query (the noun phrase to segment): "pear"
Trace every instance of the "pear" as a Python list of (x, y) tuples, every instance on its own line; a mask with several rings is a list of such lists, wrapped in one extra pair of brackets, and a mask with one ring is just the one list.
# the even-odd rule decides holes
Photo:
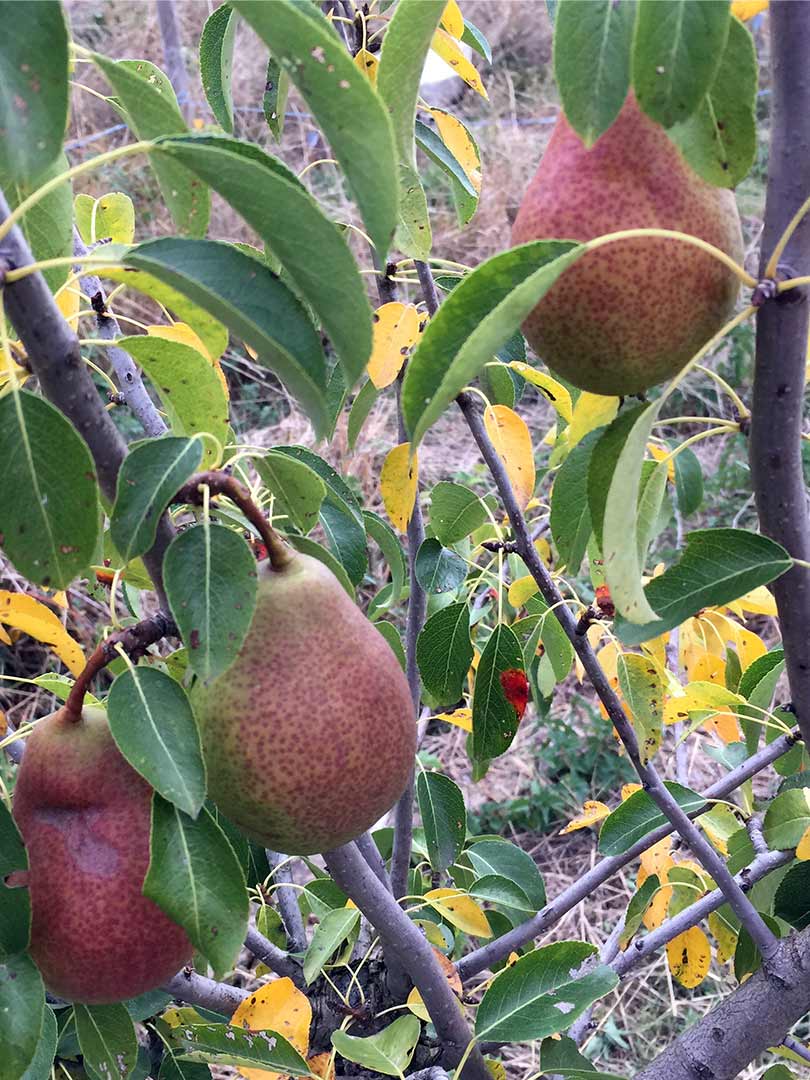
[[(525, 321), (524, 333), (537, 354), (554, 370), (581, 389), (604, 395), (636, 394), (676, 374), (732, 314), (739, 287), (737, 276), (712, 256), (677, 240), (656, 238), (619, 241), (587, 254), (563, 273)], [(733, 192), (709, 185), (691, 169), (662, 128), (642, 112), (631, 93), (614, 123), (588, 150), (561, 113), (537, 171), (524, 196), (512, 230), (513, 245), (547, 237), (583, 241), (624, 229), (652, 227), (681, 231), (706, 240), (740, 262), (743, 254), (740, 221)]]
[(249, 630), (233, 664), (207, 686), (199, 686), (193, 696), (207, 768), (209, 795), (226, 816), (249, 837), (274, 850), (290, 854), (309, 854), (330, 850), (359, 836), (391, 808), (407, 786), (415, 755), (415, 715), (409, 688), (398, 660), (380, 633), (364, 616), (326, 565), (309, 555), (289, 552), (277, 570), (268, 563), (260, 565), (257, 604)]
[(191, 960), (193, 949), (184, 931), (169, 919), (155, 903), (141, 894), (149, 862), (152, 787), (125, 761), (112, 738), (104, 709), (85, 705), (79, 720), (63, 708), (38, 722), (27, 743), (14, 790), (13, 814), (27, 849), (29, 868), (22, 878), (29, 885), (32, 915), (30, 952), (48, 989), (58, 997), (86, 1004), (106, 1004), (128, 999), (160, 986)]

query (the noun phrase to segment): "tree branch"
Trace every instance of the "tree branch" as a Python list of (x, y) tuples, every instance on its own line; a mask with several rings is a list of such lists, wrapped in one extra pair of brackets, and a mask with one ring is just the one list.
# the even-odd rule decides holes
[[(167, 427), (144, 386), (139, 369), (129, 354), (112, 343), (107, 350), (107, 357), (115, 373), (124, 402), (140, 422), (147, 437), (158, 437), (166, 433)], [(111, 342), (122, 334), (116, 318), (107, 311), (105, 291), (98, 276), (87, 274), (80, 278), (83, 293), (88, 297), (95, 312), (98, 337)], [(74, 254), (80, 258), (88, 253), (75, 224), (73, 231), (74, 239), (73, 246)]]
[(179, 1000), (203, 1007), (217, 1013), (230, 1016), (248, 995), (246, 991), (223, 983), (219, 983), (196, 973), (190, 968), (184, 968), (161, 988), (164, 992)]
[[(367, 865), (356, 845), (351, 843), (324, 855), (330, 874), (341, 889), (349, 895), (379, 934), (387, 953), (395, 955), (420, 992), (442, 1045), (443, 1061), (450, 1067), (457, 1065), (471, 1040), (472, 1033), (431, 947), (418, 928)], [(492, 1080), (478, 1048), (471, 1053), (463, 1072), (463, 1080)]]
[[(82, 360), (77, 337), (63, 318), (41, 273), (33, 273), (12, 283), (3, 285), (5, 309), (25, 348), (31, 368), (38, 379), (44, 395), (68, 418), (87, 444), (93, 457), (102, 491), (111, 503), (115, 499), (118, 471), (127, 451), (126, 444), (106, 411), (90, 374)], [(142, 558), (155, 585), (162, 610), (169, 611), (162, 583), (162, 558), (175, 533), (166, 514), (159, 521), (155, 544)], [(19, 226), (14, 226), (0, 244), (0, 271), (27, 266), (35, 261)], [(5, 220), (10, 212), (7, 202), (0, 191), (0, 220)]]
[(191, 104), (188, 76), (185, 65), (174, 0), (156, 0), (158, 19), (162, 42), (166, 72), (175, 91), (182, 114), (187, 123), (190, 114)]
[[(753, 489), (762, 532), (782, 544), (793, 557), (810, 561), (810, 523), (802, 463), (802, 427), (808, 331), (808, 303), (805, 289), (796, 289), (764, 304), (757, 316), (756, 357), (749, 450)], [(770, 6), (772, 97), (768, 183), (762, 246), (762, 270), (788, 222), (810, 193), (810, 83), (807, 78), (807, 57), (810, 52), (810, 11), (805, 4), (776, 0)], [(773, 583), (792, 699), (805, 741), (810, 738), (810, 567), (796, 565)], [(783, 260), (798, 274), (810, 273), (810, 219), (806, 215), (786, 247)]]
[(273, 880), (276, 886), (274, 892), (280, 917), (286, 933), (289, 949), (292, 953), (302, 953), (306, 951), (308, 942), (300, 907), (298, 903), (297, 889), (289, 887), (292, 880), (291, 865), (287, 857), (271, 850), (267, 850), (266, 855), (272, 871)]
[(304, 987), (304, 980), (301, 966), (290, 957), (288, 953), (280, 949), (253, 927), (249, 927), (245, 940), (245, 946), (255, 957), (280, 976), (289, 978), (299, 987)]

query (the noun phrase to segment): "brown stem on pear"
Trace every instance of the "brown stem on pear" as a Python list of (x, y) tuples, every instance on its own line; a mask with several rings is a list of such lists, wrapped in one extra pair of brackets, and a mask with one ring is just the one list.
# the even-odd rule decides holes
[(267, 550), (271, 568), (276, 571), (281, 570), (293, 560), (295, 553), (281, 538), (252, 499), (248, 490), (240, 481), (224, 472), (213, 470), (196, 473), (177, 493), (176, 500), (198, 505), (202, 505), (203, 499), (202, 487), (207, 486), (212, 494), (224, 494), (237, 505), (247, 519), (257, 530)]
[(82, 671), (76, 679), (65, 703), (64, 710), (73, 722), (79, 722), (81, 718), (85, 695), (96, 675), (118, 655), (116, 646), (120, 644), (131, 660), (136, 660), (143, 656), (151, 645), (165, 637), (177, 635), (177, 627), (169, 616), (159, 611), (155, 616), (151, 617), (125, 629), (114, 633), (98, 645), (91, 655)]

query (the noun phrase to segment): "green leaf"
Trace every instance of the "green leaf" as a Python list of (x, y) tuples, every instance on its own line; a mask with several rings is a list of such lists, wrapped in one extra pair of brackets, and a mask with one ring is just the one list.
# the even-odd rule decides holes
[(609, 0), (591, 0), (586, 5), (574, 0), (559, 0), (554, 30), (553, 58), (555, 75), (565, 115), (571, 126), (589, 148), (618, 116), (626, 98), (630, 82), (630, 56), (636, 10), (634, 3)]
[(286, 105), (289, 89), (289, 75), (271, 55), (268, 60), (262, 106), (266, 122), (276, 142), (281, 140), (284, 126)]
[[(784, 1064), (779, 1063), (772, 1066), (766, 1070), (762, 1077), (762, 1080), (796, 1080), (795, 1074)], [(799, 1062), (803, 1062), (804, 1058), (790, 1058)]]
[(320, 519), (328, 544), (344, 568), (352, 584), (356, 586), (363, 580), (367, 567), (367, 553), (365, 529), (362, 524), (358, 524), (356, 518), (328, 499), (321, 507)]
[(702, 469), (699, 460), (689, 447), (678, 452), (674, 457), (676, 497), (680, 513), (685, 517), (694, 513), (702, 503), (704, 490)]
[(550, 662), (556, 682), (561, 682), (567, 677), (574, 660), (574, 649), (555, 613), (538, 594), (529, 598), (526, 604), (526, 609), (530, 617), (537, 615), (541, 616), (539, 627), (539, 639), (543, 644), (545, 652), (544, 658)]
[(784, 850), (795, 848), (810, 825), (810, 789), (803, 787), (784, 791), (775, 797), (769, 805), (764, 818), (763, 831), (769, 847), (773, 850)]
[(360, 913), (358, 909), (338, 908), (325, 915), (318, 925), (308, 947), (303, 963), (303, 971), (306, 984), (310, 985), (320, 973), (329, 959), (350, 935), (359, 922)]
[(326, 548), (309, 538), (295, 534), (287, 534), (286, 538), (292, 547), (301, 552), (309, 555), (324, 563), (332, 572), (350, 597), (355, 601), (355, 589), (343, 566)]
[(31, 915), (29, 889), (7, 887), (3, 884), (6, 877), (15, 872), (25, 872), (28, 868), (26, 851), (14, 820), (4, 801), (0, 801), (0, 956), (11, 955), (26, 950), (29, 943)]
[(378, 397), (379, 393), (371, 380), (367, 380), (355, 397), (349, 413), (347, 433), (349, 449), (354, 450), (360, 433)]
[(628, 623), (624, 618), (616, 618), (615, 629), (618, 637), (625, 645), (635, 645), (661, 634), (686, 620), (704, 607), (723, 605), (780, 576), (793, 564), (782, 546), (764, 536), (735, 528), (693, 530), (686, 538), (686, 548), (679, 562), (649, 583), (644, 591), (648, 603), (658, 614), (657, 620), (640, 625)]
[(442, 872), (455, 862), (463, 847), (466, 834), (467, 820), (463, 793), (453, 781), (442, 773), (420, 771), (417, 777), (416, 791), (420, 815), (422, 819), (428, 856), (432, 870), (436, 873)]
[(363, 519), (367, 533), (377, 544), (385, 557), (391, 572), (391, 589), (390, 602), (386, 605), (377, 608), (376, 614), (380, 615), (388, 608), (395, 606), (401, 598), (407, 569), (405, 557), (400, 541), (397, 535), (388, 523), (378, 515), (368, 511), (363, 511)]
[(454, 552), (442, 546), (438, 540), (431, 537), (423, 541), (417, 553), (415, 563), (415, 574), (419, 583), (428, 594), (454, 593), (466, 578), (468, 569), (466, 562)]
[(406, 655), (399, 629), (392, 623), (384, 620), (374, 619), (374, 625), (384, 638), (394, 653), (403, 670), (406, 671), (407, 664)]
[(164, 583), (170, 608), (187, 648), (189, 664), (196, 675), (207, 682), (222, 674), (235, 659), (249, 628), (256, 604), (257, 586), (257, 570), (255, 558), (246, 541), (236, 532), (224, 526), (205, 521), (198, 526), (185, 530), (174, 538), (164, 557)]
[(183, 1050), (183, 1059), (198, 1062), (208, 1062), (240, 1068), (244, 1066), (258, 1066), (297, 1076), (310, 1076), (309, 1067), (293, 1045), (278, 1033), (270, 1031), (251, 1032), (228, 1024), (181, 1024), (171, 1032), (171, 1042)]
[(665, 460), (657, 463), (646, 459), (642, 464), (637, 510), (636, 533), (637, 551), (640, 571), (645, 565), (649, 546), (661, 530), (662, 509), (669, 470), (669, 462)]
[(3, 1052), (0, 1062), (0, 1079), (5, 1080), (18, 1080), (32, 1063), (37, 1050), (43, 1026), (45, 1003), (45, 991), (39, 971), (25, 952), (0, 959), (0, 1046)]
[(4, 28), (0, 58), (0, 173), (14, 183), (29, 184), (42, 179), (41, 175), (60, 155), (68, 117), (68, 32), (61, 4), (53, 0), (41, 0), (37, 3), (21, 5), (11, 0), (1, 0), (0, 5), (0, 22)]
[[(605, 855), (620, 855), (649, 833), (667, 823), (667, 819), (659, 809), (646, 791), (641, 790), (635, 792), (615, 809), (602, 823), (599, 838), (599, 851)], [(676, 783), (666, 781), (664, 786), (688, 815), (707, 805), (705, 799), (697, 793)]]
[(165, 238), (143, 243), (126, 254), (125, 262), (129, 266), (146, 271), (184, 294), (196, 304), (206, 309), (256, 351), (260, 362), (272, 369), (298, 399), (319, 435), (327, 426), (326, 393), (326, 368), (320, 340), (301, 303), (267, 266), (230, 245), (214, 241)]
[(409, 361), (402, 392), (402, 408), (407, 430), (414, 450), (426, 431), (438, 418), (447, 406), (511, 336), (563, 271), (577, 259), (584, 249), (570, 241), (538, 241), (518, 247), (489, 259), (463, 278), (449, 295), (428, 325)]
[(107, 705), (111, 733), (120, 751), (137, 772), (163, 797), (195, 818), (204, 803), (206, 791), (206, 775), (198, 729), (186, 693), (177, 682), (157, 668), (139, 666), (118, 675), (111, 688)]
[(46, 1006), (43, 1012), (43, 1019), (42, 1028), (34, 1056), (25, 1071), (21, 1076), (19, 1080), (50, 1080), (58, 1039), (58, 1030), (56, 1018), (52, 1009)]
[(317, 314), (339, 357), (350, 388), (364, 371), (372, 349), (372, 314), (365, 285), (343, 236), (313, 198), (286, 167), (254, 145), (211, 134), (161, 141), (153, 152), (177, 160), (221, 194), (257, 233), (281, 262), (303, 298)]
[[(70, 256), (73, 251), (72, 225), (73, 221), (73, 203), (71, 181), (65, 180), (24, 213), (19, 225), (36, 261)], [(34, 180), (29, 183), (17, 182), (0, 159), (0, 185), (12, 211), (42, 184), (56, 178), (70, 167), (65, 154), (60, 154), (50, 166)], [(44, 268), (43, 275), (53, 293), (67, 280), (69, 266)], [(13, 0), (1, 0), (6, 5)]]
[(87, 445), (61, 412), (42, 398), (24, 390), (10, 393), (0, 401), (0, 531), (3, 549), (18, 571), (34, 584), (63, 590), (90, 565), (98, 539), (100, 520), (95, 467)]
[(305, 462), (297, 460), (289, 455), (270, 449), (261, 457), (252, 458), (263, 482), (276, 498), (276, 507), (279, 514), (287, 516), (291, 525), (304, 534), (309, 533), (317, 523), (320, 509), (327, 490), (323, 479)]
[(472, 711), (472, 735), (470, 745), (470, 753), (474, 761), (481, 761), (497, 757), (509, 748), (516, 734), (522, 716), (507, 696), (502, 677), (507, 672), (524, 672), (522, 648), (518, 639), (512, 629), (504, 624), (498, 624), (488, 640), (480, 658), (476, 674)]
[[(780, 668), (784, 661), (784, 650), (776, 647), (769, 652), (756, 658), (745, 670), (741, 675), (738, 690), (740, 695), (750, 700), (752, 695), (763, 680), (776, 668)], [(762, 706), (768, 708), (770, 704), (770, 697), (767, 706)]]
[(164, 1048), (164, 1054), (157, 1080), (210, 1080), (211, 1076), (210, 1068), (207, 1064), (190, 1061), (177, 1057), (173, 1047), (168, 1046)]
[(639, 654), (623, 653), (618, 657), (617, 671), (621, 693), (632, 717), (633, 726), (639, 745), (639, 751), (642, 763), (646, 764), (660, 747), (663, 735), (663, 711), (665, 690), (659, 670), (651, 659)]
[(314, 8), (285, 0), (268, 5), (260, 0), (236, 0), (234, 6), (254, 28), (303, 96), (341, 165), (380, 260), (384, 260), (397, 222), (397, 191), (396, 154), (393, 131), (386, 108), (366, 77), (354, 64), (331, 26)]
[(167, 915), (185, 930), (197, 950), (207, 958), (218, 978), (230, 969), (241, 947), (246, 932), (249, 907), (244, 874), (231, 845), (207, 808), (203, 808), (196, 821), (155, 793), (152, 810), (151, 859), (142, 892), (158, 904)]
[(636, 96), (643, 111), (666, 128), (685, 120), (697, 110), (704, 95), (712, 85), (725, 46), (730, 24), (730, 8), (727, 0), (638, 0), (638, 11), (633, 42), (632, 79)]
[(420, 675), (427, 694), (439, 705), (451, 705), (461, 700), (465, 682), (473, 656), (473, 647), (470, 635), (470, 613), (466, 603), (456, 603), (437, 611), (428, 618), (417, 638), (416, 657)]
[(231, 86), (235, 32), (238, 20), (236, 14), (229, 4), (222, 4), (208, 18), (203, 28), (199, 44), (199, 59), (201, 80), (206, 98), (218, 123), (228, 133), (233, 133), (233, 103)]
[(624, 926), (621, 932), (619, 941), (621, 949), (625, 949), (641, 926), (644, 916), (660, 885), (659, 877), (655, 874), (650, 874), (633, 895), (627, 909)]
[(757, 143), (756, 118), (756, 99), (758, 83), (758, 66), (755, 46), (751, 34), (739, 20), (732, 16), (727, 40), (714, 80), (697, 109), (689, 118), (671, 128), (669, 133), (693, 169), (707, 181), (721, 187), (734, 187), (746, 177), (756, 159)]
[(320, 476), (327, 486), (327, 501), (356, 519), (359, 524), (363, 525), (363, 513), (356, 497), (346, 482), (335, 469), (316, 453), (306, 447), (295, 445), (280, 445), (271, 448), (271, 450), (288, 456), (307, 465)]
[(611, 991), (618, 983), (618, 976), (609, 968), (600, 964), (580, 977), (576, 977), (576, 969), (596, 952), (596, 947), (584, 942), (562, 941), (534, 950), (497, 975), (482, 999), (476, 1018), (475, 1033), (479, 1040), (518, 1042), (540, 1039), (565, 1029), (595, 1001)]
[(605, 429), (601, 428), (588, 434), (574, 446), (556, 476), (551, 497), (550, 528), (560, 561), (574, 574), (578, 574), (592, 531), (591, 512), (588, 499), (588, 477), (593, 452)]
[(124, 1080), (134, 1069), (138, 1051), (138, 1044), (132, 1020), (122, 1003), (103, 1005), (73, 1005), (77, 1034), (85, 1068), (94, 1080)]
[(478, 495), (467, 487), (453, 482), (441, 481), (433, 487), (430, 496), (430, 522), (433, 532), (442, 545), (448, 546), (463, 540), (488, 520), (487, 508)]
[(421, 1033), (421, 1023), (414, 1014), (401, 1017), (374, 1035), (366, 1038), (351, 1036), (340, 1030), (334, 1031), (331, 1036), (332, 1044), (341, 1056), (348, 1060), (385, 1075), (400, 1077), (409, 1065)]
[(493, 874), (484, 876), (474, 881), (469, 887), (470, 895), (480, 900), (504, 906), (514, 912), (523, 915), (535, 913), (537, 909), (532, 905), (522, 888), (516, 883), (505, 877)]
[(470, 846), (466, 853), (474, 870), (479, 878), (491, 875), (497, 875), (508, 879), (518, 885), (532, 905), (531, 910), (539, 911), (546, 905), (546, 894), (543, 879), (533, 859), (527, 852), (506, 840), (494, 839), (477, 841)]
[(488, 64), (492, 64), (492, 53), (490, 45), (487, 39), (481, 30), (471, 22), (465, 18), (464, 21), (464, 32), (460, 40), (464, 43), (468, 45), (486, 60)]
[(395, 247), (410, 258), (424, 260), (429, 257), (432, 249), (432, 234), (427, 201), (420, 177), (415, 168), (401, 163), (398, 168), (399, 186), (399, 218), (394, 240)]
[[(139, 140), (151, 140), (167, 135), (185, 133), (187, 128), (169, 80), (159, 68), (147, 61), (115, 61), (97, 53), (92, 57), (117, 95), (127, 123)], [(178, 230), (193, 237), (204, 237), (208, 227), (210, 211), (210, 190), (179, 163), (166, 158), (150, 155), (150, 164), (156, 175), (164, 201)]]
[[(222, 448), (229, 440), (229, 402), (219, 374), (213, 364), (195, 348), (189, 345), (148, 334), (119, 338), (115, 343), (130, 354), (142, 368), (157, 392), (170, 424), (173, 434), (189, 437), (205, 433), (213, 436)], [(201, 467), (213, 467), (216, 463), (214, 446), (205, 446)]]
[(458, 160), (436, 131), (417, 120), (415, 128), (416, 145), (454, 182), (458, 184), (469, 197), (478, 201), (478, 193)]
[(804, 930), (810, 923), (810, 862), (802, 861), (791, 866), (780, 882), (775, 893), (773, 915), (782, 919), (798, 930)]
[(414, 131), (417, 101), (423, 69), (433, 36), (441, 18), (445, 5), (444, 0), (400, 0), (388, 24), (384, 38), (377, 73), (377, 90), (390, 116), (400, 162), (414, 166)]
[[(758, 948), (753, 941), (747, 929), (743, 926), (739, 932), (737, 945), (734, 956), (734, 974), (736, 979), (741, 982), (745, 977), (759, 970), (762, 964), (762, 958)], [(761, 911), (759, 913), (766, 925), (777, 939), (781, 937), (782, 928), (775, 918), (765, 912)]]
[(160, 517), (179, 489), (191, 476), (200, 465), (202, 454), (201, 440), (167, 436), (137, 443), (125, 458), (118, 476), (116, 500), (111, 515), (110, 531), (112, 540), (125, 563), (149, 550), (154, 542)]
[(95, 245), (98, 240), (108, 239), (114, 243), (129, 244), (133, 242), (135, 223), (134, 206), (130, 197), (121, 192), (111, 192), (98, 198), (83, 194), (78, 194), (74, 200), (76, 224), (85, 245)]

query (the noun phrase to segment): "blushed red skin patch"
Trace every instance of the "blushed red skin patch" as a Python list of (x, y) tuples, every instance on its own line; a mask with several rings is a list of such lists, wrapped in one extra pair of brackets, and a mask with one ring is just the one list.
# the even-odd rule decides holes
[(366, 619), (329, 570), (317, 560), (299, 553), (290, 567), (275, 573), (264, 563), (259, 569), (258, 601), (251, 628), (233, 665), (207, 688), (201, 686), (192, 694), (207, 766), (209, 794), (224, 814), (249, 836), (273, 850), (291, 854), (310, 854), (330, 850), (357, 837), (387, 812), (405, 789), (413, 767), (416, 729), (414, 709), (407, 682), (398, 661), (378, 630)]
[(112, 740), (103, 710), (86, 707), (81, 724), (72, 724), (61, 710), (40, 722), (29, 738), (14, 792), (13, 814), (25, 842), (29, 863), (28, 881), (32, 907), (31, 953), (49, 990), (61, 998), (89, 1004), (111, 1003), (133, 997), (162, 985), (191, 959), (193, 949), (184, 931), (140, 892), (148, 866), (152, 789), (126, 762)]
[[(635, 394), (674, 375), (732, 314), (739, 286), (736, 276), (711, 256), (677, 240), (643, 238), (614, 242), (586, 255), (564, 272), (523, 324), (525, 335), (542, 360), (581, 389), (605, 395)], [(583, 241), (625, 229), (645, 227), (665, 228), (699, 236), (742, 262), (743, 251), (740, 224), (733, 193), (708, 184), (692, 171), (662, 128), (644, 115), (630, 94), (616, 121), (588, 151), (561, 113), (537, 171), (526, 192), (512, 230), (514, 245), (549, 238)]]
[(517, 669), (507, 669), (500, 674), (500, 683), (506, 697), (515, 709), (518, 721), (522, 720), (526, 708), (529, 700), (529, 685), (527, 677), (524, 671)]

